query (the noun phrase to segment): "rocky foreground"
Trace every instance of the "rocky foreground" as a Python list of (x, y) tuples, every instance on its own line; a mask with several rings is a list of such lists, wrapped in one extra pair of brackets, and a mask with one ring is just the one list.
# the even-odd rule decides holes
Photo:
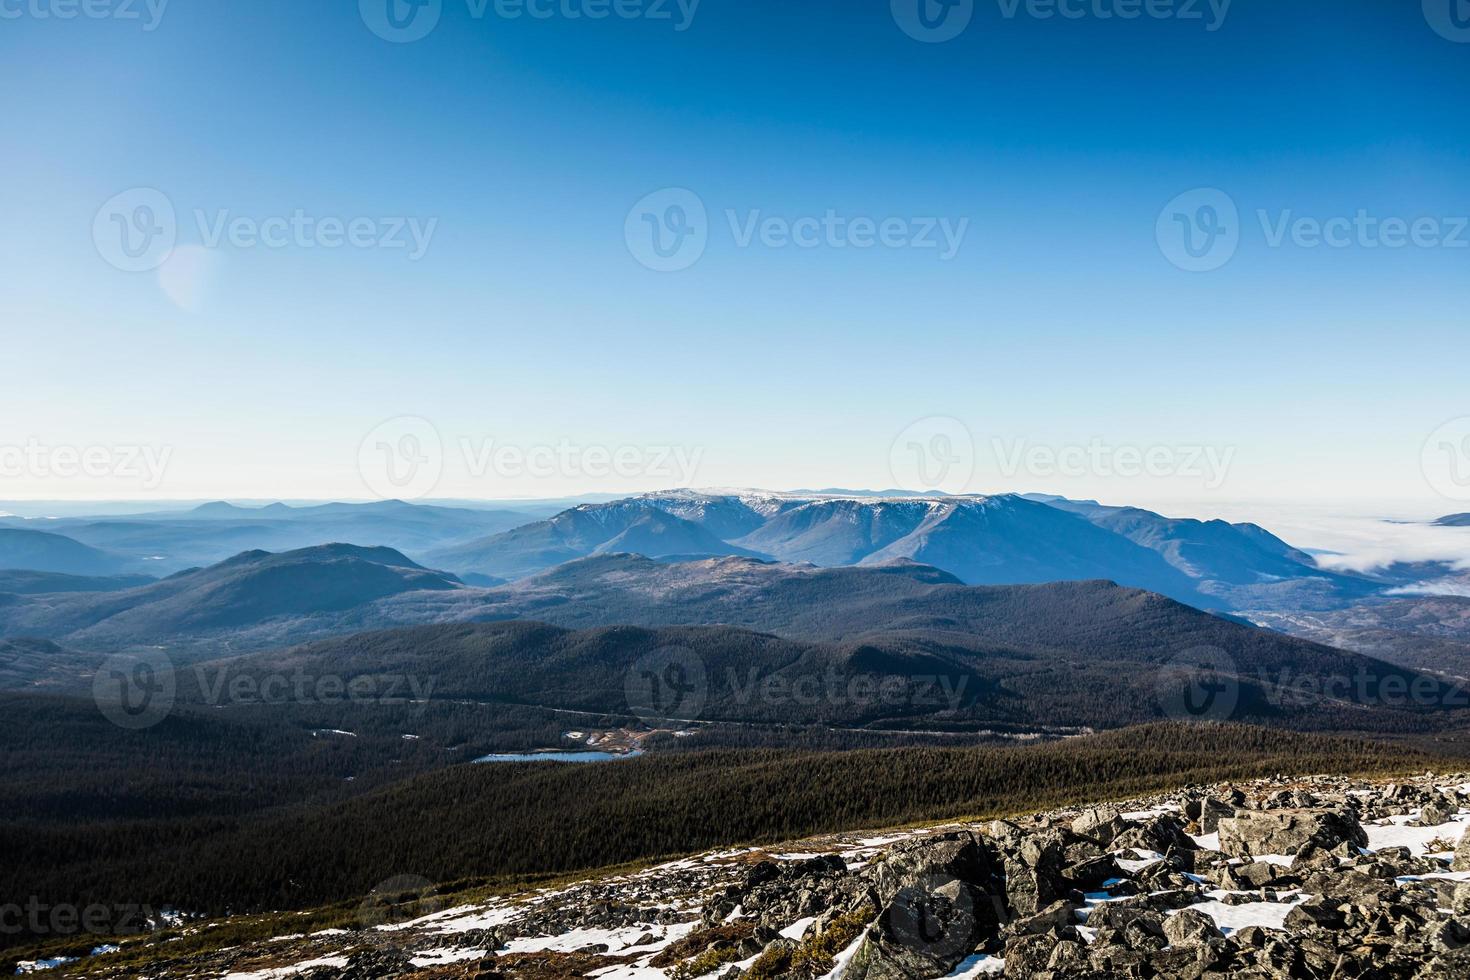
[(974, 825), (953, 825), (872, 837), (841, 835), (783, 847), (715, 853), (659, 866), (639, 873), (477, 904), (439, 907), (427, 889), (409, 895), (400, 881), (364, 904), (362, 925), (158, 964), (148, 975), (265, 980), (366, 980), (376, 978), (512, 980), (593, 977), (609, 980), (931, 980), (942, 977), (1089, 978), (1136, 977), (1468, 978), (1470, 969), (1470, 776), (1424, 776), (1391, 785), (1320, 776), (1184, 789), (1157, 797)]

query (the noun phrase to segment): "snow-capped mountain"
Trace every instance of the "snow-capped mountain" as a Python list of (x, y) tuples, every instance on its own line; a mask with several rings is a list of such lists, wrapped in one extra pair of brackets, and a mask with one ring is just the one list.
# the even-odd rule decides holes
[(1306, 586), (1351, 593), (1360, 582), (1321, 571), (1309, 557), (1255, 525), (1172, 519), (1144, 510), (1021, 495), (959, 496), (874, 495), (844, 492), (796, 493), (725, 489), (660, 492), (575, 508), (553, 518), (425, 556), (428, 564), (461, 573), (516, 579), (589, 555), (633, 552), (656, 558), (737, 555), (826, 566), (871, 565), (905, 559), (936, 566), (971, 584), (1016, 584), (1066, 580), (1107, 579), (1206, 606), (1228, 606), (1257, 597), (1246, 592)]

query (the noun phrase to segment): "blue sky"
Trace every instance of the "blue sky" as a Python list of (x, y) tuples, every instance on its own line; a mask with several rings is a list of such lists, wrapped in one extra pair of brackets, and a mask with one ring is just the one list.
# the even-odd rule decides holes
[[(0, 397), (0, 498), (366, 497), (384, 493), (370, 458), (409, 435), (432, 441), (434, 479), (401, 495), (493, 498), (644, 489), (677, 483), (787, 487), (908, 485), (908, 447), (947, 446), (949, 490), (1045, 490), (1117, 501), (1389, 500), (1430, 513), (1470, 509), (1424, 454), (1470, 452), (1470, 392), (1470, 233), (1455, 220), (1470, 214), (1470, 40), (1411, 3), (1236, 0), (1223, 15), (1203, 1), (1150, 8), (1175, 15), (1119, 19), (1129, 0), (1070, 0), (1079, 17), (1038, 17), (1006, 0), (977, 0), (967, 29), (942, 44), (906, 35), (887, 0), (767, 2), (620, 0), (637, 18), (588, 19), (600, 0), (556, 0), (548, 17), (476, 15), (468, 0), (443, 0), (433, 31), (409, 44), (379, 38), (356, 3), (168, 1), (155, 21), (144, 0), (95, 0), (106, 17), (57, 18), (68, 0), (0, 0), (0, 74), (4, 98), (0, 329), (10, 365)], [(669, 188), (690, 192), (703, 210), (702, 250), (686, 269), (655, 272), (633, 230), (668, 220)], [(159, 268), (123, 272), (108, 239), (137, 214), (139, 188), (164, 195), (177, 241)], [(1228, 263), (1201, 273), (1161, 231), (1200, 221), (1221, 192), (1240, 215)], [(273, 246), (251, 235), (292, 219), (360, 224), (363, 246), (322, 247), (324, 231), (285, 231)], [(75, 477), (33, 459), (62, 447), (108, 451), (116, 465)], [(1362, 215), (1374, 230), (1315, 246), (1310, 223)], [(122, 464), (131, 446), (166, 452), (167, 470), (155, 481)], [(856, 247), (852, 223), (893, 221), (893, 246)], [(534, 474), (494, 449), (556, 450), (559, 462)], [(1381, 222), (1417, 223), (1423, 245), (1385, 246)], [(776, 248), (784, 232), (814, 229), (830, 213), (847, 230)], [(1118, 454), (1156, 452), (1161, 464), (1140, 475), (1119, 474)], [(1218, 475), (1188, 464), (1209, 451), (1228, 463)], [(632, 461), (619, 472), (597, 466), (597, 450)], [(916, 247), (948, 227), (958, 248)], [(5, 446), (34, 449), (21, 466), (5, 466)]]

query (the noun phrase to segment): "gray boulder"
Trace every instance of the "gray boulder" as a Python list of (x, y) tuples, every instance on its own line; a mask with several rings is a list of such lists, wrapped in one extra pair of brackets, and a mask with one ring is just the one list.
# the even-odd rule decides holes
[(995, 934), (988, 897), (975, 886), (955, 878), (935, 875), (905, 886), (887, 903), (857, 950), (844, 976), (850, 980), (925, 980), (946, 975), (975, 950), (978, 945)]
[(1187, 908), (1171, 916), (1166, 917), (1163, 924), (1164, 933), (1171, 946), (1197, 946), (1213, 940), (1225, 938), (1210, 917), (1196, 910)]
[(1062, 874), (1064, 867), (1064, 844), (1055, 833), (1038, 835), (1028, 839), (1015, 853), (1007, 856), (1004, 865), (1004, 893), (1009, 913), (1013, 916), (1031, 916), (1067, 895), (1072, 887)]
[(1362, 847), (1367, 845), (1367, 837), (1352, 811), (1344, 808), (1327, 810), (1285, 809), (1262, 811), (1240, 811), (1234, 817), (1221, 819), (1218, 826), (1221, 851), (1231, 857), (1248, 858), (1275, 854), (1291, 856), (1310, 846), (1327, 849), (1346, 843)]
[(1058, 901), (1032, 916), (1013, 921), (1009, 927), (1011, 932), (1016, 935), (1046, 935), (1059, 936), (1073, 925), (1075, 908), (1067, 901)]
[(897, 843), (866, 870), (866, 877), (880, 904), (888, 904), (903, 889), (916, 883), (937, 877), (956, 879), (982, 887), (993, 885), (996, 879), (996, 868), (991, 856), (969, 832), (959, 831)]
[(1452, 871), (1470, 871), (1470, 829), (1467, 829), (1462, 835), (1454, 853), (1452, 865)]
[(1048, 968), (1050, 958), (1058, 945), (1054, 939), (1044, 936), (1020, 936), (1008, 940), (1004, 948), (1004, 976), (1010, 980), (1029, 980), (1045, 974)]
[(1095, 807), (1084, 811), (1072, 822), (1071, 829), (1074, 834), (1094, 841), (1102, 847), (1107, 847), (1129, 827), (1122, 817), (1118, 810), (1112, 807)]
[(1452, 815), (1447, 809), (1437, 804), (1431, 803), (1422, 807), (1417, 822), (1418, 826), (1425, 827), (1435, 827), (1448, 823)]

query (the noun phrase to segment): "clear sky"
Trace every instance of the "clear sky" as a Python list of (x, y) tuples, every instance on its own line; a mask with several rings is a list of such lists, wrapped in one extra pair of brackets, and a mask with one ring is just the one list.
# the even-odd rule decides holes
[[(908, 0), (524, 0), (249, 1), (161, 0), (82, 0), (0, 0), (3, 175), (0, 232), (0, 499), (503, 497), (703, 485), (1046, 490), (1113, 501), (1396, 500), (1431, 513), (1470, 508), (1470, 401), (1470, 22), (1428, 3), (1367, 0), (1063, 0), (1056, 4), (977, 0), (952, 10)], [(382, 479), (394, 452), (427, 466)], [(1425, 476), (1425, 454), (1452, 468)]]

